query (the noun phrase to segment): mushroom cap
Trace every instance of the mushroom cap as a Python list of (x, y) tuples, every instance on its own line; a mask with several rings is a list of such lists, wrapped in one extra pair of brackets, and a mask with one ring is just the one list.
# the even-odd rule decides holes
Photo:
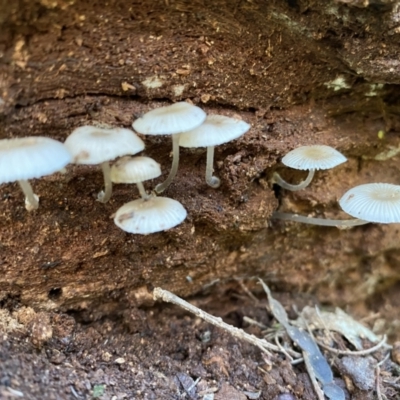
[(187, 213), (183, 206), (178, 201), (164, 197), (151, 197), (149, 200), (139, 199), (127, 203), (117, 210), (114, 221), (117, 226), (126, 232), (145, 235), (166, 230), (174, 227), (185, 220)]
[(350, 215), (356, 218), (371, 222), (380, 223), (400, 223), (400, 186), (386, 183), (372, 183), (357, 186), (347, 191), (339, 201), (341, 208)]
[(156, 178), (161, 175), (161, 171), (160, 164), (151, 158), (143, 156), (135, 157), (125, 156), (118, 160), (111, 168), (111, 180), (115, 183), (137, 183)]
[(63, 143), (53, 139), (45, 137), (26, 137), (22, 138), (17, 138), (0, 140), (0, 184), (20, 180), (27, 180), (40, 177), (54, 173), (59, 171), (71, 162), (71, 155)]
[(206, 113), (200, 108), (185, 102), (178, 102), (171, 105), (157, 108), (148, 112), (133, 122), (132, 127), (139, 133), (147, 135), (172, 135), (187, 131), (195, 128), (202, 124), (206, 118)]
[(69, 150), (72, 155), (74, 164), (80, 164), (93, 165), (98, 164), (115, 159), (115, 158), (130, 154), (136, 154), (144, 149), (144, 143), (132, 130), (121, 128), (105, 129), (93, 126), (83, 126), (74, 130), (65, 141), (65, 145)]
[(250, 125), (244, 121), (221, 115), (208, 115), (204, 123), (197, 128), (181, 134), (179, 140), (179, 145), (183, 147), (201, 147), (216, 146), (230, 141), (236, 139), (244, 134), (250, 129)]
[(348, 160), (346, 157), (335, 149), (329, 146), (323, 145), (312, 145), (310, 146), (302, 146), (295, 149), (286, 154), (282, 159), (282, 163), (289, 167), (300, 170), (310, 170), (312, 169), (317, 170), (330, 169)]

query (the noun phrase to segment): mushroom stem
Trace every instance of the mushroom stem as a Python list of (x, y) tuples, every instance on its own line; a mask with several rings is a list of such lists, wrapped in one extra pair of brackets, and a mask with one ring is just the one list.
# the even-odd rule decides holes
[(173, 154), (173, 159), (171, 169), (169, 174), (166, 180), (162, 183), (157, 185), (155, 188), (156, 193), (159, 194), (166, 190), (176, 175), (178, 169), (179, 163), (179, 138), (180, 134), (174, 134), (173, 136), (172, 134)]
[(137, 182), (136, 184), (138, 188), (139, 192), (141, 196), (145, 201), (149, 199), (151, 196), (146, 193), (144, 186), (142, 182)]
[(369, 223), (369, 221), (359, 219), (341, 220), (337, 220), (318, 218), (308, 217), (295, 214), (278, 212), (273, 212), (271, 219), (277, 219), (281, 220), (298, 222), (315, 225), (324, 226), (331, 226), (336, 227), (342, 229), (349, 228), (355, 226), (363, 225)]
[(205, 178), (206, 176), (206, 181), (209, 186), (213, 188), (218, 188), (220, 185), (220, 179), (217, 177), (212, 175), (213, 173), (214, 150), (214, 146), (208, 146), (207, 149), (206, 173)]
[(310, 169), (308, 175), (306, 179), (300, 183), (296, 185), (290, 184), (285, 181), (281, 177), (277, 172), (274, 173), (272, 178), (272, 182), (277, 184), (285, 189), (292, 191), (297, 191), (303, 189), (308, 186), (313, 178), (315, 173), (315, 169)]
[(39, 205), (39, 200), (38, 196), (34, 194), (32, 188), (30, 184), (27, 180), (19, 180), (18, 182), (25, 196), (25, 207), (27, 211), (31, 211), (37, 209)]
[(108, 161), (101, 163), (101, 167), (103, 172), (105, 188), (104, 191), (99, 192), (97, 197), (100, 202), (104, 203), (108, 202), (111, 196), (112, 192), (111, 170), (111, 169)]

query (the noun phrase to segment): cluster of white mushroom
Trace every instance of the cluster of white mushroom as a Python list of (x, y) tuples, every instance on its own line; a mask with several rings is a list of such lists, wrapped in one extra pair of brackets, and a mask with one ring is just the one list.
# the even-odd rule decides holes
[[(150, 157), (131, 157), (144, 150), (145, 144), (132, 130), (120, 128), (106, 129), (93, 126), (83, 126), (75, 129), (63, 144), (55, 140), (42, 137), (32, 137), (0, 140), (0, 183), (18, 181), (25, 195), (26, 209), (30, 211), (38, 208), (39, 202), (38, 196), (34, 194), (27, 179), (38, 178), (61, 170), (69, 163), (92, 165), (100, 164), (104, 175), (105, 189), (98, 194), (98, 201), (105, 203), (110, 199), (112, 192), (112, 183), (133, 183), (137, 185), (141, 198), (131, 201), (117, 210), (114, 221), (117, 226), (130, 233), (147, 234), (169, 229), (183, 222), (187, 214), (185, 208), (178, 201), (165, 197), (156, 197), (170, 185), (177, 172), (179, 161), (179, 147), (207, 147), (206, 183), (214, 188), (220, 187), (220, 180), (213, 175), (213, 166), (214, 146), (236, 139), (249, 130), (250, 125), (241, 120), (219, 115), (207, 115), (202, 109), (186, 102), (181, 102), (171, 105), (154, 109), (136, 120), (132, 126), (136, 132), (146, 135), (172, 135), (173, 147), (173, 160), (171, 170), (166, 180), (155, 187), (155, 192), (148, 194), (143, 185), (144, 181), (156, 178), (161, 175), (160, 165)], [(111, 168), (110, 161), (122, 156)]]
[[(344, 228), (371, 223), (400, 223), (400, 186), (386, 183), (370, 183), (357, 186), (347, 191), (339, 200), (339, 204), (344, 212), (355, 218), (347, 220), (335, 220), (319, 218), (315, 218), (287, 213), (275, 212), (272, 217), (274, 219), (293, 221), (316, 225), (329, 226)], [(321, 145), (315, 145), (311, 146), (303, 146), (293, 150), (283, 157), (282, 161), (285, 165), (298, 170), (308, 170), (309, 173), (306, 179), (298, 185), (293, 185), (288, 183), (281, 178), (279, 174), (275, 173), (272, 178), (272, 182), (288, 190), (295, 191), (300, 190), (308, 186), (312, 179), (316, 170), (321, 169), (330, 169), (348, 160), (345, 157), (332, 147)]]

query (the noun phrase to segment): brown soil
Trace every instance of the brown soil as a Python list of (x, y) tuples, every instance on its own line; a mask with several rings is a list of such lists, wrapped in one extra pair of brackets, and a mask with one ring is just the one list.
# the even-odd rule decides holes
[[(94, 201), (103, 183), (99, 168), (70, 166), (65, 176), (58, 174), (32, 182), (40, 198), (40, 210), (27, 214), (17, 184), (2, 185), (0, 203), (0, 307), (13, 312), (31, 306), (37, 313), (19, 321), (25, 326), (2, 337), (0, 355), (2, 395), (14, 398), (8, 387), (21, 391), (28, 398), (91, 398), (96, 385), (104, 385), (105, 398), (183, 398), (185, 383), (201, 376), (196, 394), (217, 387), (215, 399), (244, 399), (243, 391), (261, 391), (265, 399), (285, 400), (277, 394), (288, 390), (300, 399), (313, 399), (304, 370), (279, 359), (268, 377), (256, 367), (264, 365), (259, 351), (183, 314), (174, 307), (155, 308), (150, 290), (157, 285), (183, 296), (204, 292), (217, 283), (217, 289), (195, 301), (239, 326), (245, 314), (269, 323), (265, 311), (234, 299), (244, 294), (236, 288), (227, 291), (232, 278), (260, 276), (276, 291), (308, 294), (323, 303), (340, 306), (360, 317), (373, 317), (374, 331), (388, 333), (392, 341), (399, 338), (399, 225), (366, 225), (348, 231), (268, 221), (275, 209), (327, 217), (345, 218), (336, 205), (343, 192), (356, 184), (381, 181), (398, 183), (400, 114), (398, 100), (399, 9), (393, 1), (313, 1), (145, 0), (130, 1), (60, 0), (0, 0), (0, 137), (43, 135), (63, 141), (76, 126), (98, 123), (130, 127), (133, 119), (152, 108), (185, 99), (203, 107), (209, 113), (215, 112), (242, 118), (253, 125), (248, 135), (216, 149), (215, 171), (223, 183), (218, 191), (204, 184), (205, 150), (183, 150), (178, 176), (165, 194), (180, 201), (188, 211), (188, 220), (173, 230), (144, 237), (126, 234), (115, 227), (110, 218), (119, 206), (137, 196), (136, 188), (117, 184), (111, 201), (105, 205)], [(268, 180), (276, 169), (289, 181), (300, 181), (304, 174), (282, 168), (278, 159), (297, 145), (319, 143), (334, 146), (348, 157), (349, 162), (330, 171), (318, 172), (310, 188), (294, 194), (271, 187)], [(170, 164), (170, 139), (146, 138), (146, 154), (160, 162), (165, 176)], [(368, 398), (373, 392), (357, 394), (356, 388), (352, 398)], [(387, 398), (394, 398), (393, 386), (385, 386)], [(284, 304), (301, 304), (302, 294)], [(204, 344), (203, 333), (211, 330), (211, 341)]]
[[(125, 312), (122, 318), (108, 318), (88, 323), (78, 315), (35, 313), (31, 308), (22, 308), (15, 311), (12, 318), (2, 316), (1, 322), (14, 329), (1, 337), (0, 346), (0, 397), (5, 398), (17, 398), (17, 393), (22, 393), (26, 399), (87, 399), (91, 398), (110, 399), (206, 399), (206, 395), (215, 394), (214, 400), (274, 399), (278, 400), (317, 399), (303, 365), (293, 366), (282, 356), (275, 356), (271, 359), (253, 346), (233, 338), (229, 334), (188, 315), (176, 307), (163, 305), (149, 309), (133, 309)], [(266, 310), (264, 300), (256, 304), (246, 295), (237, 283), (214, 287), (208, 295), (191, 299), (192, 303), (223, 318), (226, 322), (239, 327), (243, 326), (243, 317), (250, 317), (265, 325), (271, 325), (271, 318)], [(372, 391), (360, 390), (346, 378), (350, 392), (346, 390), (349, 399), (373, 399)], [(287, 296), (278, 296), (282, 302), (289, 304), (295, 301), (300, 308), (307, 304), (312, 305), (314, 300), (306, 296)], [(381, 383), (381, 389), (388, 399), (396, 399), (396, 384)], [(391, 377), (396, 371), (387, 363), (382, 366), (386, 382), (396, 382)], [(330, 355), (329, 359), (338, 377), (340, 364), (337, 357)], [(261, 329), (255, 326), (244, 325), (246, 331), (261, 337)], [(335, 382), (345, 388), (345, 381), (339, 378)], [(189, 390), (199, 377), (200, 381)]]

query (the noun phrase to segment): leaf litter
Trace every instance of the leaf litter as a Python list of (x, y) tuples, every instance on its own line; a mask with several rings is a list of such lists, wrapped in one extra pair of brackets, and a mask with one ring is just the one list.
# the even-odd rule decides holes
[[(390, 360), (390, 351), (392, 347), (386, 341), (386, 334), (381, 339), (370, 330), (337, 307), (334, 313), (307, 306), (303, 309), (296, 320), (290, 321), (285, 309), (280, 302), (273, 298), (270, 289), (260, 278), (259, 281), (268, 297), (269, 309), (278, 323), (274, 333), (275, 345), (267, 340), (271, 335), (259, 338), (224, 322), (221, 318), (213, 316), (173, 294), (160, 288), (155, 288), (153, 292), (154, 299), (172, 303), (190, 312), (209, 323), (227, 331), (234, 336), (255, 345), (263, 352), (268, 366), (273, 366), (277, 354), (281, 354), (289, 359), (293, 365), (304, 362), (308, 374), (318, 399), (346, 400), (346, 391), (351, 392), (354, 387), (366, 392), (374, 389), (378, 399), (383, 400), (388, 398), (381, 392), (380, 367), (385, 363), (389, 363), (387, 370), (393, 369), (398, 372), (398, 366)], [(335, 343), (333, 332), (341, 335), (338, 343), (343, 345), (344, 337), (356, 350), (334, 348)], [(345, 384), (335, 376), (327, 357), (334, 356), (333, 363), (335, 370), (340, 372)], [(279, 339), (285, 332), (295, 346), (280, 344)], [(246, 318), (247, 322), (261, 327), (265, 326), (250, 318)], [(390, 384), (395, 388), (397, 384), (397, 378), (385, 382)], [(368, 348), (364, 347), (365, 342), (377, 344)], [(320, 346), (328, 352), (326, 357), (322, 352)], [(314, 336), (313, 331), (318, 332), (318, 339)], [(376, 357), (371, 357), (371, 353), (376, 353)], [(340, 360), (337, 355), (345, 355)], [(258, 301), (252, 294), (251, 299)], [(324, 344), (328, 340), (331, 345)], [(248, 290), (244, 291), (249, 294)]]

